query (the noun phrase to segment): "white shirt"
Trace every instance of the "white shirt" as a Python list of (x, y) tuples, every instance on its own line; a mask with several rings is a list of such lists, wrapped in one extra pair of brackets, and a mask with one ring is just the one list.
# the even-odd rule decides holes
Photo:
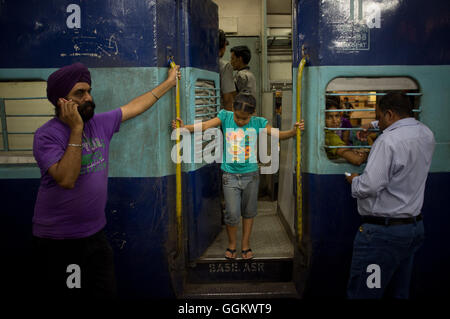
[(234, 82), (233, 73), (233, 68), (229, 62), (222, 59), (219, 60), (220, 81), (221, 103), (222, 107), (223, 105), (223, 94), (233, 92), (236, 90)]
[(367, 215), (400, 218), (416, 216), (420, 214), (423, 203), (425, 184), (430, 167), (435, 144), (434, 135), (428, 127), (413, 118), (409, 117), (399, 120), (384, 130), (374, 143), (370, 152), (367, 165), (362, 175), (354, 178), (352, 182), (352, 196), (358, 200), (358, 210), (361, 215)]

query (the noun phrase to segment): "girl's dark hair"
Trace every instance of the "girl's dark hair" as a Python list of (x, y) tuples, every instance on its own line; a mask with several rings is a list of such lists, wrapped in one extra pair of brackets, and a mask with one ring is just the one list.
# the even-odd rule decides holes
[(237, 94), (234, 100), (233, 105), (234, 110), (240, 111), (244, 111), (248, 113), (252, 114), (255, 112), (256, 108), (256, 100), (252, 94), (246, 92), (242, 92), (238, 94)]
[(326, 108), (327, 110), (332, 108), (336, 109), (340, 109), (340, 105), (335, 99), (331, 98), (327, 98), (326, 101)]

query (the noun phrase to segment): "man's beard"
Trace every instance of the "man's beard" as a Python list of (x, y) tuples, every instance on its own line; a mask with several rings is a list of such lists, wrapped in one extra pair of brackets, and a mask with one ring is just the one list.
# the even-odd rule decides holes
[(85, 123), (91, 119), (94, 115), (95, 103), (90, 101), (88, 101), (83, 104), (79, 106), (78, 107), (78, 111), (84, 123)]

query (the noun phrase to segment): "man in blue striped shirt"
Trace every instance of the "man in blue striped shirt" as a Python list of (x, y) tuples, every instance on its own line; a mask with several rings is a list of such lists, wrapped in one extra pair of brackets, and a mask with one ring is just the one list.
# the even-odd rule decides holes
[(350, 276), (347, 291), (348, 297), (362, 299), (387, 297), (408, 298), (414, 255), (423, 243), (424, 231), (421, 212), (424, 196), (425, 184), (430, 167), (435, 144), (434, 136), (429, 128), (413, 118), (411, 105), (408, 97), (398, 93), (389, 93), (380, 99), (376, 112), (379, 127), (383, 132), (374, 143), (369, 156), (367, 165), (362, 175), (352, 174), (346, 178), (351, 185), (352, 196), (357, 199), (359, 213), (362, 217), (362, 224), (355, 238)]

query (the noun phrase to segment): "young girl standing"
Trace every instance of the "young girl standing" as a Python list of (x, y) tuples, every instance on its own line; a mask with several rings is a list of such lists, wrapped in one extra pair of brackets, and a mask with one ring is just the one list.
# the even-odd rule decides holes
[[(256, 108), (256, 100), (252, 95), (245, 93), (240, 93), (235, 98), (232, 111), (221, 110), (215, 118), (192, 125), (184, 125), (182, 120), (178, 117), (176, 120), (180, 122), (180, 126), (191, 132), (201, 127), (201, 132), (211, 128), (221, 126), (224, 133), (224, 149), (222, 167), (223, 175), (222, 179), (226, 210), (224, 218), (229, 242), (225, 254), (226, 259), (236, 259), (237, 231), (241, 216), (243, 220), (243, 229), (241, 251), (243, 259), (250, 259), (254, 256), (249, 243), (254, 218), (257, 214), (257, 206), (259, 182), (259, 171), (256, 150), (258, 133), (263, 128), (268, 135), (277, 134), (280, 140), (287, 139), (295, 136), (297, 129), (304, 130), (304, 122), (295, 123), (294, 128), (287, 131), (272, 130), (266, 118), (253, 116)], [(176, 129), (176, 121), (172, 121), (172, 127)]]

